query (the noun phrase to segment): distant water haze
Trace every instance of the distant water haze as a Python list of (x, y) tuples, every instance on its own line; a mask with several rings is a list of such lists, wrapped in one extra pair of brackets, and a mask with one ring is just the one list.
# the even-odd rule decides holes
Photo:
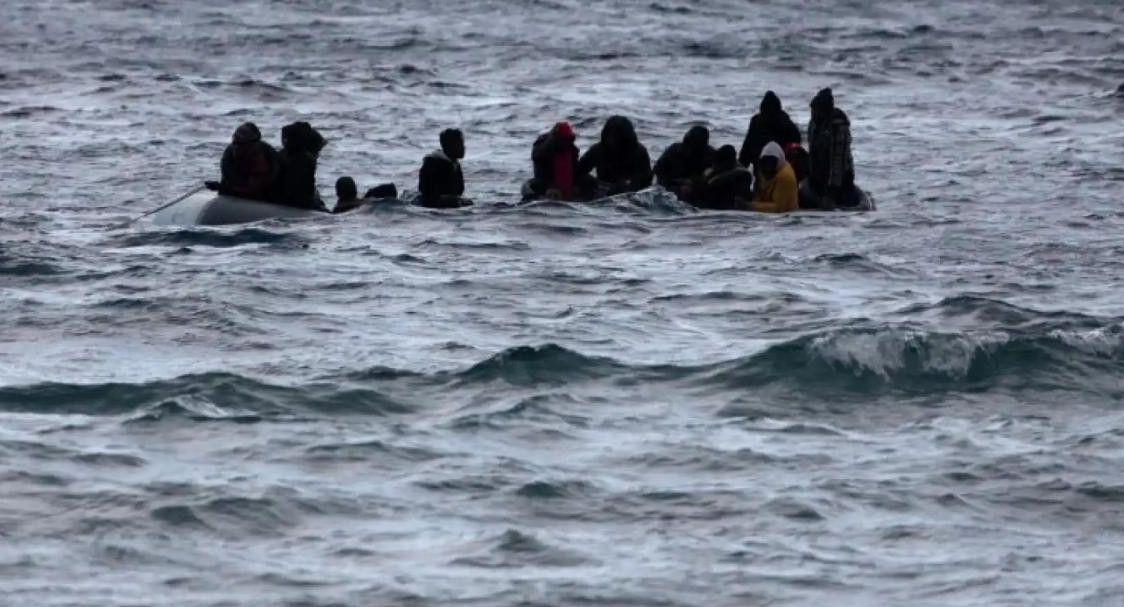
[[(498, 1), (474, 2), (11, 0), (0, 5), (0, 122), (5, 155), (0, 178), (0, 604), (41, 606), (739, 606), (1095, 606), (1124, 604), (1124, 406), (1124, 199), (1124, 4), (1114, 0), (858, 2)], [(738, 144), (765, 90), (775, 90), (798, 125), (807, 125), (811, 96), (828, 85), (851, 118), (859, 183), (878, 200), (877, 213), (773, 216), (695, 211), (656, 189), (597, 205), (517, 204), (535, 136), (561, 119), (572, 122), (584, 151), (611, 114), (629, 115), (654, 159), (695, 123), (711, 127), (713, 144)], [(318, 176), (325, 198), (339, 175), (414, 190), (418, 166), (445, 127), (465, 132), (468, 210), (438, 211), (395, 205), (339, 216), (221, 228), (168, 228), (120, 224), (217, 176), (220, 155), (237, 124), (252, 119), (276, 145), (282, 125), (307, 119), (329, 138)]]

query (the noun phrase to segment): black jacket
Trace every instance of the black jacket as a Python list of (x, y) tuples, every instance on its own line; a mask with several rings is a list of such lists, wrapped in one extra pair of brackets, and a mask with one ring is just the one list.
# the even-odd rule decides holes
[(273, 202), (281, 205), (318, 210), (327, 210), (321, 199), (316, 183), (317, 157), (309, 151), (291, 150), (284, 149), (279, 153), (280, 165), (280, 175), (275, 184)]
[(777, 142), (782, 148), (791, 143), (801, 144), (802, 140), (801, 134), (799, 129), (784, 110), (778, 97), (770, 91), (762, 101), (760, 112), (752, 118), (744, 141), (739, 154), (739, 163), (747, 167), (756, 164), (764, 147), (771, 142)]
[(553, 134), (549, 132), (539, 136), (533, 144), (532, 159), (534, 170), (534, 178), (531, 184), (532, 191), (538, 195), (542, 195), (548, 190), (555, 186), (554, 173), (554, 158), (560, 147), (565, 150), (567, 146), (573, 157), (574, 174), (575, 182), (579, 172), (579, 150), (573, 142), (557, 141)]
[(714, 148), (708, 145), (699, 149), (692, 150), (685, 143), (679, 142), (668, 147), (656, 163), (654, 171), (660, 185), (670, 190), (675, 188), (682, 181), (698, 181), (702, 179), (707, 169), (712, 165), (715, 152)]
[[(588, 175), (595, 171), (597, 179), (611, 185), (610, 194), (626, 191), (639, 191), (651, 185), (653, 178), (650, 157), (645, 147), (640, 144), (631, 121), (621, 116), (614, 116), (608, 120), (602, 132), (601, 142), (594, 144), (579, 159), (577, 175)], [(615, 133), (620, 149), (611, 149), (607, 142), (610, 133)], [(618, 188), (618, 183), (624, 184)]]
[(699, 207), (720, 210), (728, 210), (738, 208), (737, 197), (749, 202), (753, 197), (753, 176), (747, 169), (738, 168), (721, 173), (708, 175), (707, 181), (695, 204)]
[(450, 203), (448, 197), (459, 197), (463, 196), (465, 189), (463, 173), (459, 163), (453, 160), (440, 149), (426, 156), (419, 172), (419, 182), (418, 189), (421, 195), (419, 203), (423, 206), (434, 208), (456, 207), (461, 206), (460, 202)]
[(258, 148), (240, 158), (236, 153), (235, 143), (227, 146), (221, 161), (221, 177), (219, 193), (257, 200), (269, 200), (280, 171), (280, 159), (277, 151), (267, 143), (259, 141), (254, 144)]
[(274, 187), (273, 202), (288, 206), (324, 211), (328, 210), (322, 201), (316, 185), (317, 156), (326, 144), (326, 140), (306, 122), (298, 122), (286, 126), (282, 130), (283, 148), (279, 154), (280, 173)]

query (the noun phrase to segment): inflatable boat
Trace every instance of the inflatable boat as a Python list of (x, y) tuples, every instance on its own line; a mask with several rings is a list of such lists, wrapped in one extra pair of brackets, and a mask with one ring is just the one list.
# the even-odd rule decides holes
[(157, 225), (222, 225), (237, 224), (277, 218), (296, 218), (322, 216), (327, 213), (313, 210), (291, 207), (217, 194), (211, 191), (205, 190), (195, 193), (152, 215), (152, 222)]

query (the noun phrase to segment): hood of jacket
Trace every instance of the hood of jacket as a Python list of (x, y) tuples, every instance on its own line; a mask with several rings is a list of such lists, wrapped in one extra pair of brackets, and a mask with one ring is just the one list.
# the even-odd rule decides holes
[(763, 159), (769, 157), (777, 158), (777, 170), (780, 171), (787, 163), (784, 152), (780, 145), (775, 142), (769, 142), (763, 149), (760, 158)]
[(615, 134), (623, 149), (634, 147), (638, 145), (638, 138), (633, 123), (626, 117), (617, 115), (609, 118), (603, 128), (601, 135), (601, 143), (605, 145), (611, 135)]
[(764, 115), (771, 116), (779, 114), (783, 112), (783, 108), (780, 98), (772, 91), (768, 91), (764, 96), (760, 105), (760, 113)]
[(706, 151), (709, 146), (710, 132), (705, 126), (694, 126), (688, 130), (683, 139), (682, 144), (685, 149), (692, 151)]

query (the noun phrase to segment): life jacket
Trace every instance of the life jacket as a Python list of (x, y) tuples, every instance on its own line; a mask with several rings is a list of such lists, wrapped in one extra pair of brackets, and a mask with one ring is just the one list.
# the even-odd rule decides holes
[(561, 191), (563, 197), (567, 199), (571, 198), (574, 190), (574, 175), (576, 168), (574, 165), (574, 155), (570, 149), (566, 149), (554, 155), (553, 164), (553, 170), (554, 186)]

